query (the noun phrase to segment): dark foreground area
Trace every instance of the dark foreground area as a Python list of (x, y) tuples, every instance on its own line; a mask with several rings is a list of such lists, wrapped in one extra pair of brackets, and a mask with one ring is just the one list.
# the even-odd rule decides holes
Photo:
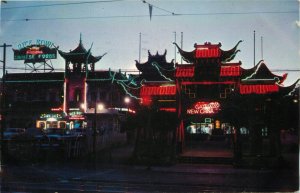
[(136, 165), (128, 163), (128, 153), (132, 151), (131, 146), (112, 149), (108, 152), (102, 152), (101, 156), (96, 161), (88, 160), (83, 160), (59, 162), (53, 160), (46, 163), (21, 163), (13, 162), (2, 165), (1, 178), (1, 193), (22, 192), (30, 192), (34, 193), (41, 192), (57, 193), (62, 192), (146, 192), (252, 192), (295, 192), (299, 190), (299, 170), (296, 163), (298, 154), (296, 153), (285, 154), (284, 159), (283, 166), (278, 168), (237, 168), (229, 164), (193, 164), (179, 163), (168, 166), (154, 166)]

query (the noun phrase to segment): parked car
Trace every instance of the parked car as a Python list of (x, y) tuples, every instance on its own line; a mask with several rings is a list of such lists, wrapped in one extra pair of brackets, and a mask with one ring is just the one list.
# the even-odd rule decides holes
[(73, 135), (78, 136), (76, 137), (81, 137), (86, 136), (87, 132), (88, 129), (84, 128), (73, 128), (70, 133)]
[(44, 133), (42, 129), (34, 128), (27, 128), (25, 132), (25, 134), (35, 137), (38, 136), (42, 136)]
[(58, 128), (47, 128), (42, 134), (34, 136), (39, 143), (42, 148), (58, 147), (61, 146), (65, 139), (71, 138), (72, 137), (69, 132), (69, 131), (64, 129)]
[(3, 135), (4, 133), (3, 139), (6, 140), (11, 140), (12, 138), (25, 133), (25, 129), (23, 128), (8, 128), (4, 131)]

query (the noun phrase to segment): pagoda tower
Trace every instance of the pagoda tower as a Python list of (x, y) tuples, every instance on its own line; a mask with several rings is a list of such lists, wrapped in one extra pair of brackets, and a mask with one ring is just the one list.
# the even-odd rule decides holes
[(78, 46), (75, 49), (68, 52), (64, 52), (58, 49), (59, 54), (65, 59), (65, 83), (64, 88), (65, 86), (64, 93), (64, 111), (68, 113), (68, 109), (73, 108), (79, 108), (81, 104), (86, 104), (87, 97), (86, 95), (87, 91), (87, 87), (86, 80), (89, 72), (95, 72), (95, 65), (106, 53), (101, 56), (93, 56), (91, 52), (91, 48), (87, 50), (83, 45), (82, 40), (80, 34), (80, 38)]
[(174, 60), (173, 61), (169, 62), (166, 61), (166, 57), (167, 51), (165, 50), (164, 54), (160, 55), (158, 52), (154, 55), (152, 55), (149, 50), (148, 53), (148, 59), (149, 60), (144, 63), (139, 63), (136, 59), (136, 65), (137, 69), (142, 73), (139, 77), (140, 80), (153, 81), (169, 81), (174, 79), (174, 69), (175, 71)]

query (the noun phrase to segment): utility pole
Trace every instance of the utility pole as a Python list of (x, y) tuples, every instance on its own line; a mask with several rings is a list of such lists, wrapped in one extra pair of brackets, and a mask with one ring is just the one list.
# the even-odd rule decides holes
[(255, 37), (255, 29), (253, 33), (254, 43), (254, 67), (256, 63), (255, 58), (255, 40), (256, 42)]
[[(176, 63), (176, 45), (174, 45), (174, 50), (175, 48), (174, 53), (175, 51), (174, 55), (175, 65)], [(175, 41), (174, 41), (176, 44), (176, 32), (175, 30), (174, 35)]]
[(5, 42), (2, 46), (1, 44), (0, 47), (3, 47), (3, 60), (0, 61), (3, 63), (2, 85), (1, 90), (1, 125), (0, 138), (1, 136), (0, 150), (0, 162), (1, 160), (0, 166), (0, 170), (1, 172), (2, 168), (1, 166), (3, 162), (4, 144), (4, 130), (6, 125), (5, 122), (5, 110), (6, 106), (5, 102), (6, 98), (5, 87), (5, 82), (6, 64), (6, 49), (7, 47), (11, 47), (13, 45), (7, 45)]
[(139, 33), (139, 64), (141, 61), (141, 33)]
[(263, 36), (261, 36), (261, 60), (263, 60), (264, 59), (263, 54)]
[[(183, 49), (183, 32), (181, 32), (181, 49)], [(181, 65), (183, 63), (183, 59), (181, 55)]]

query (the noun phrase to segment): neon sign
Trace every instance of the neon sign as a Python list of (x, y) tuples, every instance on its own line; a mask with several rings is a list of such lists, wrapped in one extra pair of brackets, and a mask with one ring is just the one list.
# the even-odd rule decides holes
[(192, 67), (180, 67), (176, 69), (175, 77), (193, 77), (194, 75), (194, 69), (196, 68)]
[(175, 85), (173, 86), (144, 86), (141, 88), (140, 95), (143, 96), (160, 95), (175, 95), (176, 93), (176, 87)]
[(172, 112), (176, 112), (176, 108), (160, 108), (159, 110), (161, 111)]
[(241, 95), (242, 94), (265, 94), (274, 92), (278, 92), (279, 90), (279, 89), (278, 85), (240, 85), (239, 87)]
[(220, 76), (240, 76), (240, 67), (238, 66), (223, 66), (225, 67), (221, 67), (220, 74)]
[(203, 47), (199, 47), (198, 49), (197, 47), (195, 54), (197, 59), (198, 58), (213, 58), (220, 57), (220, 49), (218, 48), (211, 48)]
[(42, 119), (50, 119), (48, 118), (62, 119), (63, 118), (61, 114), (41, 114), (40, 117)]
[(64, 110), (60, 107), (56, 108), (51, 108), (51, 111), (56, 112), (58, 112)]
[(57, 49), (52, 41), (37, 39), (36, 41), (30, 40), (25, 41), (17, 45), (18, 49), (13, 49), (14, 53), (14, 60), (25, 60), (25, 62), (33, 62), (31, 63), (39, 62), (43, 62), (47, 59), (56, 59), (57, 57)]
[(46, 40), (37, 39), (36, 41), (30, 40), (23, 41), (23, 42), (17, 45), (18, 49), (22, 49), (33, 45), (45, 46), (49, 48), (55, 48), (54, 43), (50, 41)]
[(193, 108), (189, 109), (187, 109), (187, 114), (195, 115), (196, 114), (213, 114), (217, 113), (220, 109), (220, 103), (218, 102), (197, 102), (194, 106)]

